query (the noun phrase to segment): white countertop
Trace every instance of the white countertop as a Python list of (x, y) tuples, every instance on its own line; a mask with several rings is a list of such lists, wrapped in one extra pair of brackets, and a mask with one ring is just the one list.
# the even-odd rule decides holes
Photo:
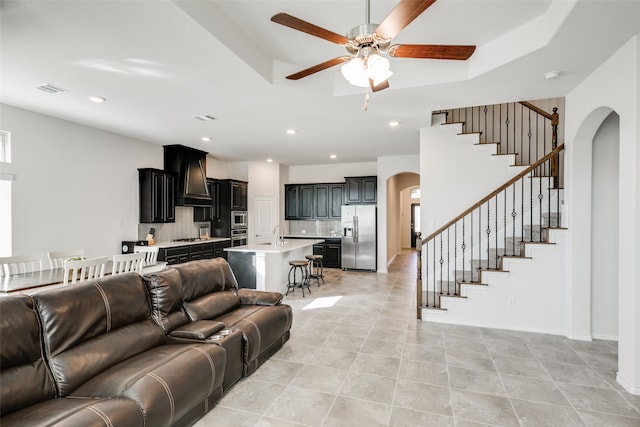
[(183, 246), (201, 244), (208, 243), (212, 243), (224, 241), (230, 241), (230, 238), (223, 238), (215, 237), (212, 238), (194, 241), (178, 241), (158, 242), (153, 245), (161, 248), (165, 248)]
[(238, 246), (226, 248), (223, 250), (230, 252), (261, 253), (284, 253), (313, 245), (317, 243), (322, 243), (325, 239), (295, 239), (291, 240), (284, 240), (284, 244), (279, 243), (275, 245), (273, 243), (263, 244), (254, 244)]

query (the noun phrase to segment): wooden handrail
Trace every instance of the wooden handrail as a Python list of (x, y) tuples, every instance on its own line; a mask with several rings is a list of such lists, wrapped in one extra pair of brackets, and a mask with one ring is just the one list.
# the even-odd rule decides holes
[(520, 101), (519, 103), (524, 106), (541, 115), (550, 120), (553, 120), (553, 114), (549, 113), (538, 107), (526, 101)]
[(564, 148), (564, 144), (562, 144), (534, 163), (530, 165), (524, 170), (480, 200), (436, 231), (432, 233), (426, 238), (422, 240), (422, 245), (426, 244), (431, 240), (461, 219), (485, 203), (517, 181), (548, 160), (553, 158), (558, 155)]

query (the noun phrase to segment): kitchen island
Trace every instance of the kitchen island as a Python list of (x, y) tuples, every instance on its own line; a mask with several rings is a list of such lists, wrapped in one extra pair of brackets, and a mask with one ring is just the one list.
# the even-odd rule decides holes
[(228, 261), (235, 275), (240, 287), (251, 288), (259, 290), (280, 292), (285, 293), (288, 281), (289, 261), (294, 260), (305, 260), (305, 256), (313, 253), (313, 244), (323, 243), (323, 239), (291, 239), (275, 243), (254, 244), (225, 248)]

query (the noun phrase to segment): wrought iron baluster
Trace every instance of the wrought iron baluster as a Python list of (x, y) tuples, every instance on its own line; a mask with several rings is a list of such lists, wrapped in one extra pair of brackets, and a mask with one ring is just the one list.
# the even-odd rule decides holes
[(453, 266), (454, 274), (454, 295), (457, 295), (457, 279), (456, 281), (455, 273), (457, 265), (457, 221), (454, 225), (454, 263), (453, 261), (454, 268)]
[(505, 123), (506, 147), (506, 152), (502, 146), (500, 152), (502, 154), (508, 153), (509, 147), (509, 126), (510, 122), (509, 117), (509, 104), (506, 104), (506, 116)]
[(442, 290), (443, 272), (443, 265), (444, 261), (443, 256), (443, 233), (441, 233), (440, 236), (440, 257), (439, 261), (440, 265), (440, 290), (439, 294), (441, 295), (443, 294)]
[[(466, 281), (465, 280), (464, 270), (465, 260), (465, 252), (466, 248), (465, 233), (465, 221), (463, 217), (462, 222), (463, 220), (462, 227), (462, 247), (461, 245), (462, 253), (462, 272), (463, 270), (462, 282)], [(471, 212), (471, 219), (473, 214)]]
[(490, 250), (490, 237), (491, 233), (490, 224), (491, 226), (490, 217), (490, 200), (488, 200), (487, 203), (487, 227), (486, 231), (487, 237), (487, 269), (490, 269), (490, 262), (488, 254), (489, 254)]
[(447, 230), (447, 295), (450, 295), (450, 227), (448, 227)]
[[(515, 243), (516, 235), (515, 237), (516, 218), (517, 214), (516, 209), (516, 184), (515, 182), (512, 186), (512, 194), (513, 192), (512, 199), (513, 199), (512, 204), (512, 214), (511, 212), (512, 220), (512, 255), (515, 255)], [(505, 246), (505, 252), (506, 250), (506, 244)]]

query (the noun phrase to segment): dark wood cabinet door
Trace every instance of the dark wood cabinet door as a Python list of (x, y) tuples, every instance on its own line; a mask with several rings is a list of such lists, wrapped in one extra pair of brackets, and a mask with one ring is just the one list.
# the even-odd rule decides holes
[(329, 200), (329, 185), (315, 185), (315, 194), (314, 207), (315, 211), (314, 218), (317, 219), (328, 219), (330, 215)]
[(377, 203), (377, 177), (369, 177), (367, 178), (363, 178), (362, 183), (362, 203)]
[(341, 208), (344, 203), (344, 184), (337, 184), (335, 185), (329, 185), (329, 219), (341, 219)]
[(347, 204), (356, 204), (362, 202), (362, 195), (361, 197), (362, 189), (362, 180), (355, 178), (346, 179), (345, 190), (346, 196), (345, 200)]
[(331, 268), (341, 268), (341, 243), (327, 243), (325, 246), (324, 262), (324, 266)]
[(314, 219), (314, 185), (300, 185), (300, 219)]
[(232, 205), (232, 210), (242, 211), (246, 211), (248, 206), (247, 193), (247, 184), (243, 182), (235, 182), (235, 181), (231, 183)]
[(151, 169), (139, 169), (139, 215), (141, 223), (158, 223), (175, 222), (175, 189), (174, 177), (161, 170)]
[(300, 189), (298, 185), (285, 185), (285, 220), (295, 220), (300, 219), (299, 204), (300, 204), (299, 193)]

